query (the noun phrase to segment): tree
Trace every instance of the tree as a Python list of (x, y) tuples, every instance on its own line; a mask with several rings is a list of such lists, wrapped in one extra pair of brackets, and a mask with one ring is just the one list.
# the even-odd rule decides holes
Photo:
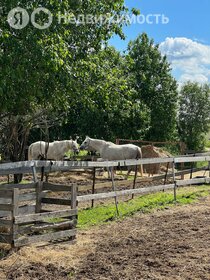
[(178, 118), (179, 134), (182, 141), (187, 145), (188, 149), (198, 151), (203, 150), (204, 146), (205, 135), (208, 131), (209, 127), (210, 107), (210, 89), (208, 85), (200, 85), (197, 83), (188, 82), (182, 86), (180, 93), (179, 102), (179, 113)]
[[(34, 9), (41, 6), (46, 8), (53, 13), (54, 19), (53, 24), (48, 28), (44, 30), (40, 30), (29, 24), (26, 28), (19, 30), (12, 29), (7, 22), (7, 16), (11, 8), (19, 7), (19, 0), (0, 2), (0, 6), (3, 12), (0, 19), (0, 71), (0, 92), (1, 110), (8, 112), (12, 111), (16, 114), (32, 110), (36, 104), (42, 104), (44, 108), (50, 104), (56, 108), (65, 104), (66, 97), (70, 92), (67, 87), (69, 81), (73, 75), (71, 65), (77, 59), (84, 58), (88, 56), (91, 51), (100, 49), (102, 43), (106, 41), (115, 33), (123, 36), (122, 29), (122, 23), (113, 22), (111, 25), (107, 22), (102, 24), (90, 23), (75, 24), (63, 21), (59, 24), (58, 14), (62, 17), (67, 11), (72, 13), (76, 19), (81, 15), (85, 16), (91, 14), (96, 17), (107, 14), (111, 17), (127, 11), (123, 0), (111, 1), (99, 1), (95, 0), (85, 1), (70, 1), (66, 0), (62, 1), (57, 0), (45, 1), (22, 1), (21, 5), (31, 14)], [(41, 25), (46, 19), (41, 17), (37, 19)]]
[(92, 53), (89, 58), (78, 61), (74, 72), (76, 76), (72, 82), (72, 87), (74, 90), (75, 98), (73, 101), (69, 100), (69, 109), (67, 125), (64, 125), (63, 129), (64, 133), (70, 133), (70, 131), (83, 137), (90, 135), (91, 137), (102, 138), (113, 141), (117, 138), (140, 138), (144, 137), (149, 121), (149, 110), (145, 104), (135, 99), (136, 93), (132, 86), (130, 74), (128, 70), (128, 65), (130, 62), (111, 46), (96, 53)]
[[(18, 143), (27, 143), (28, 132), (36, 122), (33, 116), (36, 116), (36, 112), (41, 111), (47, 114), (64, 111), (68, 109), (68, 100), (73, 100), (74, 94), (71, 87), (75, 74), (73, 70), (72, 66), (76, 60), (88, 57), (91, 52), (97, 51), (101, 48), (101, 44), (105, 42), (115, 33), (123, 37), (122, 28), (123, 23), (116, 22), (103, 24), (98, 23), (84, 24), (64, 22), (58, 23), (58, 15), (64, 15), (66, 11), (70, 11), (76, 18), (81, 14), (85, 15), (92, 14), (96, 16), (109, 13), (110, 17), (123, 14), (127, 12), (123, 0), (109, 1), (105, 0), (99, 1), (95, 0), (83, 1), (54, 0), (46, 1), (21, 1), (21, 6), (27, 10), (30, 15), (37, 7), (44, 7), (50, 10), (53, 14), (54, 20), (51, 26), (45, 30), (41, 30), (36, 28), (30, 24), (23, 29), (14, 29), (7, 23), (7, 16), (10, 10), (20, 5), (20, 1), (16, 0), (10, 1), (8, 0), (4, 1), (0, 0), (1, 13), (0, 20), (0, 114), (3, 126), (8, 122), (5, 133), (5, 139), (13, 139), (8, 152), (10, 159), (14, 161), (23, 159), (23, 155), (24, 147), (20, 149), (15, 145)], [(40, 14), (36, 20), (42, 25), (46, 20), (46, 15)], [(25, 128), (25, 132), (18, 134), (19, 137), (13, 138), (12, 131), (21, 131)], [(6, 151), (2, 149), (2, 154)]]
[(150, 128), (146, 136), (147, 140), (165, 141), (173, 139), (176, 135), (176, 121), (177, 99), (178, 95), (177, 90), (177, 85), (175, 80), (172, 76), (170, 66), (165, 56), (162, 56), (159, 50), (159, 46), (154, 44), (154, 41), (148, 38), (147, 34), (143, 33), (142, 35), (138, 36), (136, 40), (130, 42), (128, 48), (128, 55), (132, 60), (131, 68), (130, 71), (134, 74), (133, 84), (137, 94), (136, 98), (144, 102), (149, 108), (151, 112), (151, 117)]

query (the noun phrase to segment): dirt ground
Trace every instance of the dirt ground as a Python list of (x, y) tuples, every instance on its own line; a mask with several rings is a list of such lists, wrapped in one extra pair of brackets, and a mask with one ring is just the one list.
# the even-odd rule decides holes
[(87, 231), (79, 231), (75, 245), (65, 243), (43, 247), (25, 247), (16, 252), (11, 253), (0, 261), (0, 279), (39, 280), (51, 279), (94, 280), (103, 280), (107, 279), (114, 280), (132, 280), (136, 279), (145, 280), (186, 280), (190, 279), (195, 280), (210, 280), (210, 197), (209, 197), (187, 206), (178, 206), (172, 209), (166, 209), (163, 211), (156, 211), (151, 214), (144, 214), (140, 213), (124, 220), (93, 228)]

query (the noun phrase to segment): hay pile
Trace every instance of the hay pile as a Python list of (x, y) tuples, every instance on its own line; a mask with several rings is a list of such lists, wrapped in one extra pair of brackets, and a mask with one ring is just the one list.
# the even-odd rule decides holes
[[(172, 155), (168, 152), (162, 149), (151, 145), (141, 146), (142, 153), (142, 157), (145, 158), (159, 158), (172, 157)], [(162, 171), (161, 170), (167, 167), (167, 162), (166, 164), (162, 164), (158, 163), (156, 164), (147, 164), (143, 166), (144, 172), (144, 173), (148, 173), (150, 177), (150, 175), (158, 174)], [(170, 164), (169, 167), (170, 169)]]

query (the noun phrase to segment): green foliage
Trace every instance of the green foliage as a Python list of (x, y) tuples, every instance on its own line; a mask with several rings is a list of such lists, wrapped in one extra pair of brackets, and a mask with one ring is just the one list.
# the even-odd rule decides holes
[(129, 61), (113, 48), (109, 47), (96, 53), (92, 53), (88, 58), (77, 61), (74, 70), (76, 74), (71, 87), (73, 89), (75, 98), (69, 101), (69, 108), (68, 121), (66, 126), (64, 126), (63, 131), (68, 134), (73, 131), (74, 133), (84, 137), (87, 135), (98, 138), (102, 138), (114, 141), (117, 137), (134, 138), (141, 138), (145, 135), (149, 122), (149, 111), (146, 105), (139, 100), (136, 100), (136, 93), (132, 86), (130, 74), (127, 69)]
[[(155, 210), (160, 209), (164, 209), (169, 207), (173, 207), (177, 205), (181, 205), (188, 204), (195, 202), (199, 198), (209, 196), (210, 186), (195, 186), (197, 187), (192, 187), (180, 189), (177, 193), (177, 203), (174, 203), (174, 199), (173, 192), (164, 192), (153, 194), (151, 194), (135, 198), (127, 202), (120, 202), (119, 205), (120, 218), (132, 215), (138, 212), (146, 213)], [(105, 206), (98, 206), (94, 208), (79, 211), (78, 222), (78, 228), (87, 228), (94, 225), (99, 225), (116, 219), (116, 209), (114, 204), (109, 204)]]
[(0, 260), (4, 259), (10, 252), (9, 248), (5, 249), (7, 248), (1, 248), (0, 251)]
[(26, 28), (19, 30), (12, 29), (7, 22), (7, 15), (11, 8), (18, 7), (20, 3), (17, 1), (0, 1), (0, 6), (3, 10), (3, 14), (0, 19), (0, 51), (0, 63), (1, 67), (0, 76), (0, 106), (1, 111), (12, 112), (16, 115), (28, 113), (38, 105), (44, 108), (49, 107), (56, 109), (62, 109), (67, 105), (66, 100), (67, 96), (72, 93), (68, 90), (68, 83), (73, 77), (71, 66), (75, 59), (87, 57), (91, 50), (100, 50), (102, 42), (106, 41), (115, 33), (123, 37), (122, 28), (122, 23), (113, 22), (113, 24), (83, 24), (79, 25), (62, 22), (62, 24), (58, 24), (57, 18), (59, 13), (63, 14), (67, 11), (71, 11), (76, 17), (81, 14), (87, 15), (92, 14), (96, 16), (109, 13), (110, 17), (126, 13), (123, 0), (111, 1), (102, 0), (102, 1), (93, 0), (89, 1), (61, 1), (55, 0), (47, 1), (21, 1), (21, 6), (25, 8), (31, 14), (34, 9), (41, 6), (47, 8), (52, 12), (55, 19), (49, 29), (42, 30), (36, 29), (30, 24)]
[(140, 15), (140, 10), (135, 8), (132, 8), (132, 13), (137, 16)]
[(206, 140), (205, 142), (205, 146), (208, 150), (210, 147), (210, 140)]
[(210, 101), (209, 99), (210, 89), (208, 85), (200, 85), (197, 83), (190, 83), (190, 82), (182, 86), (180, 94), (179, 103), (180, 104), (179, 109), (179, 117), (178, 121), (179, 125), (179, 132), (181, 140), (187, 145), (188, 149), (198, 151), (203, 150), (205, 145), (205, 134), (208, 133), (209, 127), (209, 121)]
[(193, 164), (196, 165), (197, 168), (206, 167), (208, 166), (208, 162), (206, 161), (202, 161), (204, 162), (198, 162)]
[(154, 44), (154, 41), (149, 39), (147, 35), (144, 33), (136, 38), (134, 41), (130, 42), (128, 49), (128, 54), (132, 60), (131, 71), (134, 77), (133, 83), (137, 93), (137, 98), (145, 103), (149, 108), (151, 112), (151, 118), (150, 127), (147, 134), (147, 140), (165, 141), (173, 139), (176, 135), (176, 120), (177, 98), (178, 95), (176, 82), (172, 76), (170, 66), (165, 56), (163, 58), (159, 50), (159, 46)]
[[(63, 15), (67, 12), (71, 12), (76, 18), (80, 15), (87, 15), (91, 14), (96, 17), (104, 14), (112, 17), (125, 14), (129, 11), (125, 8), (123, 0), (110, 1), (104, 0), (98, 1), (96, 0), (84, 1), (53, 0), (47, 1), (40, 0), (36, 1), (28, 1), (8, 0), (4, 1), (0, 0), (1, 13), (0, 18), (0, 114), (1, 118), (0, 127), (0, 132), (3, 133), (3, 143), (0, 142), (0, 146), (2, 153), (7, 151), (8, 157), (11, 161), (23, 160), (29, 133), (33, 126), (38, 126), (50, 115), (52, 124), (55, 117), (62, 114), (62, 123), (65, 116), (63, 112), (70, 111), (70, 106), (76, 106), (81, 101), (77, 95), (81, 88), (77, 88), (77, 84), (73, 81), (78, 78), (77, 72), (79, 71), (82, 77), (86, 77), (86, 73), (81, 73), (82, 69), (76, 68), (81, 66), (78, 61), (84, 61), (92, 54), (100, 50), (102, 45), (106, 43), (114, 33), (123, 38), (122, 28), (125, 22), (121, 22), (113, 21), (113, 23), (99, 24), (92, 23), (88, 24), (75, 24), (63, 21), (58, 25), (58, 20), (59, 14)], [(7, 16), (10, 10), (19, 6), (27, 10), (30, 15), (37, 7), (44, 7), (50, 10), (53, 15), (54, 20), (51, 26), (43, 31), (36, 28), (31, 24), (21, 30), (17, 30), (10, 27), (7, 21)], [(46, 18), (41, 14), (37, 19), (41, 25), (45, 22)], [(39, 123), (37, 123), (37, 112), (43, 112)], [(5, 123), (1, 127), (1, 122)]]
[[(27, 10), (30, 15), (38, 7), (44, 7), (50, 10), (53, 15), (53, 24), (45, 30), (40, 30), (29, 24), (26, 28), (19, 30), (12, 29), (7, 22), (7, 15), (11, 9), (20, 5), (18, 0), (8, 1), (0, 1), (0, 7), (4, 8), (0, 21), (0, 116), (4, 118), (4, 126), (0, 127), (0, 131), (3, 135), (4, 143), (0, 143), (1, 149), (11, 154), (9, 158), (14, 161), (24, 159), (24, 154), (30, 131), (33, 129), (33, 134), (29, 142), (49, 139), (40, 136), (40, 128), (45, 129), (46, 119), (50, 119), (50, 141), (61, 139), (67, 139), (76, 135), (83, 137), (87, 135), (113, 141), (117, 138), (123, 138), (155, 140), (169, 140), (175, 137), (176, 97), (177, 99), (176, 84), (170, 73), (170, 67), (165, 57), (161, 56), (157, 45), (144, 34), (138, 37), (135, 41), (130, 43), (128, 54), (124, 56), (113, 48), (107, 47), (108, 41), (115, 33), (124, 39), (123, 26), (127, 24), (126, 17), (123, 22), (115, 21), (102, 23), (74, 24), (61, 18), (61, 24), (58, 24), (58, 18), (67, 12), (71, 12), (76, 18), (81, 15), (92, 15), (96, 18), (108, 14), (110, 18), (125, 15), (130, 12), (138, 16), (139, 12), (135, 7), (129, 11), (124, 4), (124, 0), (109, 1), (105, 0), (73, 1), (64, 0), (36, 1), (21, 1), (21, 6)], [(37, 20), (41, 23), (45, 22), (45, 17), (40, 15)], [(38, 122), (37, 112), (41, 112)], [(11, 143), (7, 143), (7, 139), (12, 139)]]

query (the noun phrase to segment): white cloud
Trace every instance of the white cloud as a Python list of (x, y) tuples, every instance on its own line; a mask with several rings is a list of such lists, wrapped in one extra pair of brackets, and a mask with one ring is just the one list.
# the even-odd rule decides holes
[(161, 53), (167, 56), (170, 62), (175, 73), (179, 73), (179, 77), (176, 77), (181, 84), (187, 81), (193, 81), (201, 83), (206, 83), (210, 82), (210, 45), (205, 45), (196, 41), (187, 38), (181, 37), (177, 37), (175, 38), (166, 38), (166, 40), (160, 44), (160, 49)]
[(183, 83), (189, 81), (189, 80), (203, 84), (204, 83), (208, 83), (208, 79), (205, 75), (201, 74), (195, 74), (194, 76), (191, 74), (186, 74), (188, 73), (184, 74), (181, 77), (180, 82)]

